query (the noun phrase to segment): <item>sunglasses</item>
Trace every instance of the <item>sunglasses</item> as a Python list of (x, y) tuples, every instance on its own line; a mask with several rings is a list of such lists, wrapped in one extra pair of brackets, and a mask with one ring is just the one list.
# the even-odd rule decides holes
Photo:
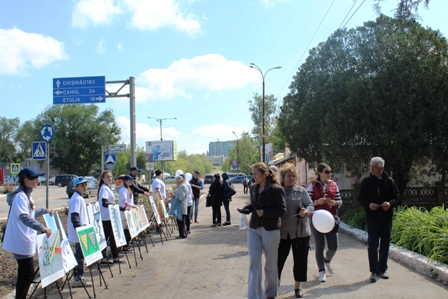
[(326, 174), (331, 174), (333, 172), (331, 171), (325, 170), (327, 171), (322, 171)]

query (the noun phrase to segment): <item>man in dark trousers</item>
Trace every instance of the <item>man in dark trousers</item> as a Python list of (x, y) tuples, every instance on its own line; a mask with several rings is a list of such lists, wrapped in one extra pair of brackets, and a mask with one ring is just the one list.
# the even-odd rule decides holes
[(194, 170), (193, 178), (189, 182), (192, 188), (193, 196), (193, 205), (191, 208), (189, 218), (191, 223), (192, 221), (193, 223), (193, 215), (194, 217), (194, 221), (195, 223), (199, 223), (198, 218), (198, 212), (200, 197), (200, 193), (204, 188), (203, 182), (200, 178), (199, 180), (200, 173), (198, 170)]
[[(373, 157), (370, 162), (370, 176), (362, 180), (359, 196), (358, 200), (365, 210), (368, 235), (368, 252), (369, 266), (371, 274), (370, 279), (371, 282), (376, 282), (379, 278), (388, 279), (387, 268), (387, 264), (389, 252), (392, 224), (393, 208), (398, 205), (398, 198), (399, 194), (394, 181), (384, 170), (385, 161), (380, 157)], [(380, 247), (378, 256), (378, 244)]]
[(138, 205), (138, 196), (139, 194), (143, 194), (147, 196), (149, 196), (153, 193), (150, 190), (137, 182), (136, 179), (138, 175), (138, 171), (141, 170), (136, 166), (132, 166), (130, 169), (130, 174), (133, 178), (132, 183), (130, 186), (130, 188), (133, 194), (134, 200), (134, 204)]

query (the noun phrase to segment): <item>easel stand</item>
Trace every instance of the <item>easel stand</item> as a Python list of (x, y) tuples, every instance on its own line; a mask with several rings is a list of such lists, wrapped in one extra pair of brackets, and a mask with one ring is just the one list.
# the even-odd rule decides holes
[[(41, 282), (41, 279), (39, 279), (39, 280), (35, 285), (33, 290), (29, 298), (32, 298), (37, 289)], [(56, 287), (59, 293), (61, 299), (63, 299), (61, 291), (57, 282), (58, 281), (55, 281)], [(33, 282), (39, 270), (39, 268), (38, 266), (35, 272), (33, 278)], [(44, 291), (44, 299), (47, 299), (46, 288), (45, 286)]]

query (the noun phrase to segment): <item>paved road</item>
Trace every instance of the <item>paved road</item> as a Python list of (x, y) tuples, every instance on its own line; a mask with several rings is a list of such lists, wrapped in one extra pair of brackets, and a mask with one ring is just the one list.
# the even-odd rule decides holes
[[(97, 286), (97, 298), (128, 298), (132, 294), (133, 299), (148, 298), (247, 298), (247, 282), (248, 260), (246, 237), (247, 231), (239, 231), (237, 224), (239, 216), (235, 209), (248, 201), (248, 196), (242, 194), (242, 187), (237, 185), (237, 194), (231, 204), (232, 217), (232, 226), (228, 227), (211, 228), (211, 208), (205, 208), (203, 201), (200, 208), (200, 224), (192, 224), (191, 233), (187, 239), (175, 240), (174, 235), (162, 244), (154, 235), (155, 247), (149, 246), (149, 253), (143, 252), (143, 260), (138, 260), (138, 266), (133, 261), (131, 270), (126, 263), (122, 265), (122, 274), (119, 274), (117, 265), (113, 266), (114, 277), (104, 270), (109, 289)], [(340, 234), (340, 246), (333, 262), (335, 274), (327, 277), (327, 283), (319, 283), (318, 272), (314, 256), (314, 246), (312, 242), (308, 266), (308, 282), (303, 284), (306, 298), (401, 298), (406, 299), (419, 298), (448, 298), (448, 287), (409, 268), (393, 261), (389, 262), (389, 280), (380, 280), (373, 284), (368, 281), (369, 277), (366, 244), (356, 240), (344, 234)], [(284, 270), (278, 298), (285, 299), (294, 298), (293, 288), (292, 259), (290, 254)], [(86, 298), (85, 293), (75, 288), (73, 298)], [(59, 295), (52, 293), (47, 298), (59, 298)], [(65, 289), (63, 298), (69, 298), (68, 293)]]

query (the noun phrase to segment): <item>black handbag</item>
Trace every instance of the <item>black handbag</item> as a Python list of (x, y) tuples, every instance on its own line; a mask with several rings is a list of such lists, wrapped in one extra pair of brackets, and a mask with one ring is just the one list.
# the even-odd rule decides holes
[(212, 198), (210, 193), (208, 193), (206, 199), (206, 207), (211, 207), (212, 205)]

